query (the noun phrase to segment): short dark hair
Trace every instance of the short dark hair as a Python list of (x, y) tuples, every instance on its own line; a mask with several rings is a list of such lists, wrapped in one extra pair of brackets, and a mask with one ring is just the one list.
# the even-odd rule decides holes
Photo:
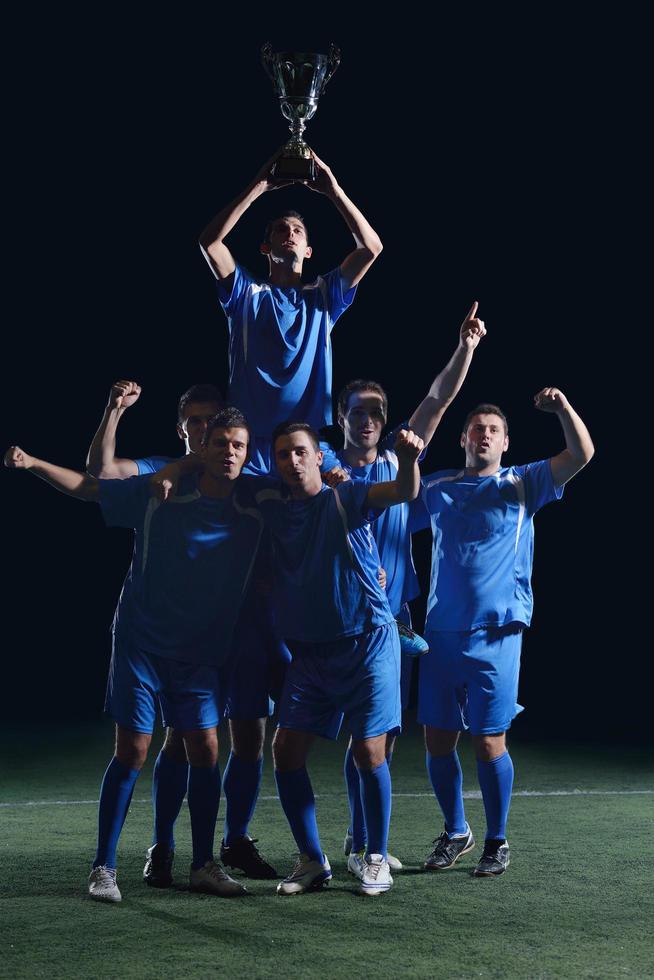
[(192, 386), (180, 396), (178, 404), (178, 422), (182, 423), (184, 416), (184, 411), (188, 402), (215, 402), (222, 407), (225, 405), (225, 400), (220, 390), (214, 384), (196, 384)]
[(468, 413), (463, 426), (462, 433), (466, 433), (471, 420), (475, 416), (481, 414), (492, 414), (496, 415), (502, 419), (505, 432), (505, 436), (508, 435), (508, 420), (501, 408), (496, 405), (489, 403), (481, 403)]
[(339, 417), (344, 417), (347, 412), (350, 396), (355, 393), (363, 391), (370, 391), (379, 395), (382, 399), (382, 404), (385, 418), (388, 414), (388, 399), (385, 391), (379, 383), (371, 380), (358, 379), (350, 382), (341, 390), (338, 396), (337, 410)]
[(308, 244), (309, 240), (309, 233), (307, 225), (302, 215), (295, 210), (291, 210), (286, 211), (274, 218), (270, 220), (266, 226), (264, 234), (264, 242), (269, 243), (274, 224), (279, 220), (285, 218), (293, 218), (301, 222), (304, 228)]
[(207, 427), (202, 442), (203, 447), (207, 446), (213, 431), (217, 428), (244, 428), (248, 433), (248, 443), (250, 442), (251, 436), (250, 427), (244, 415), (236, 407), (228, 406), (220, 409), (208, 422)]
[(281, 437), (298, 431), (305, 432), (309, 437), (317, 452), (320, 448), (320, 439), (318, 434), (315, 429), (306, 423), (298, 422), (288, 420), (277, 425), (272, 434), (272, 439), (273, 453), (275, 450), (276, 441)]

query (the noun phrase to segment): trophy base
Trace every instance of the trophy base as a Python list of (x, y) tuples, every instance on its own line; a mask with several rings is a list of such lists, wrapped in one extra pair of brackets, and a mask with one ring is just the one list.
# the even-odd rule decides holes
[(315, 181), (315, 167), (313, 157), (284, 156), (280, 156), (275, 162), (271, 170), (271, 175), (273, 179), (280, 182), (292, 180), (305, 181)]

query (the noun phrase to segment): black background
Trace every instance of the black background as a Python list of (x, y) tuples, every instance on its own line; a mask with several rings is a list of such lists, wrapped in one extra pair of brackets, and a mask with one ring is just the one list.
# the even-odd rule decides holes
[[(354, 376), (378, 378), (390, 392), (391, 422), (409, 415), (455, 347), (459, 323), (475, 298), (488, 328), (463, 391), (432, 443), (424, 471), (460, 465), (459, 430), (466, 410), (480, 400), (498, 401), (509, 415), (512, 443), (506, 461), (520, 463), (554, 454), (564, 445), (557, 418), (534, 411), (533, 394), (547, 384), (560, 386), (590, 426), (597, 458), (536, 521), (535, 616), (524, 646), (521, 731), (540, 737), (634, 738), (646, 728), (646, 694), (633, 669), (638, 653), (623, 636), (626, 623), (639, 618), (625, 598), (633, 568), (618, 552), (622, 503), (615, 498), (614, 394), (606, 387), (618, 354), (605, 338), (629, 329), (614, 317), (620, 219), (615, 164), (623, 127), (615, 61), (621, 44), (609, 25), (463, 7), (460, 16), (385, 15), (374, 7), (355, 30), (344, 10), (308, 9), (274, 19), (200, 4), (182, 8), (79, 7), (74, 13), (28, 11), (8, 32), (9, 85), (5, 192), (10, 259), (6, 284), (4, 445), (16, 443), (37, 456), (80, 469), (112, 381), (132, 377), (144, 386), (140, 402), (123, 418), (119, 454), (178, 453), (175, 410), (178, 394), (194, 382), (226, 383), (226, 328), (211, 275), (195, 242), (209, 218), (241, 190), (288, 132), (259, 59), (259, 47), (326, 51), (331, 39), (342, 48), (342, 61), (306, 131), (308, 139), (379, 233), (386, 247), (334, 332), (334, 391)], [(61, 496), (28, 474), (3, 472), (5, 631), (3, 718), (70, 719), (98, 716), (102, 703), (112, 612), (131, 553), (130, 533), (105, 529), (98, 509)], [(257, 200), (230, 238), (231, 250), (254, 271), (266, 271), (257, 248), (267, 219), (290, 207), (306, 216), (315, 248), (307, 275), (331, 270), (351, 248), (352, 239), (329, 200), (295, 186)], [(429, 541), (416, 539), (417, 563), (427, 589)]]

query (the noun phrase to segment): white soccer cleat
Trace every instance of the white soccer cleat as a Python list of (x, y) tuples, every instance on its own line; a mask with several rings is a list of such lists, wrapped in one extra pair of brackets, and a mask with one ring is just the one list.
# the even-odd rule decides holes
[[(403, 864), (398, 858), (387, 852), (387, 860), (391, 871), (399, 871), (403, 869)], [(352, 852), (353, 840), (353, 836), (348, 830), (345, 835), (343, 848), (345, 856), (349, 856)]]
[(292, 871), (277, 887), (277, 894), (282, 895), (292, 895), (320, 889), (328, 884), (332, 877), (331, 867), (325, 854), (323, 862), (312, 860), (305, 854), (300, 854)]
[(121, 902), (122, 898), (121, 894), (116, 882), (116, 869), (109, 868), (101, 865), (92, 869), (88, 882), (88, 890), (90, 898), (99, 901), (116, 903)]
[(387, 853), (387, 861), (391, 871), (399, 871), (403, 869), (403, 865), (401, 861), (396, 857), (389, 853)]
[(365, 865), (364, 852), (351, 852), (348, 857), (347, 866), (348, 872), (359, 879), (363, 878), (362, 877)]
[(361, 883), (358, 890), (360, 894), (375, 896), (387, 891), (392, 887), (393, 881), (388, 862), (381, 854), (370, 854), (367, 859), (365, 857), (362, 865), (364, 865), (361, 877)]
[(229, 876), (218, 862), (209, 859), (200, 869), (195, 870), (191, 867), (190, 878), (190, 890), (199, 891), (224, 897), (234, 897), (248, 894), (247, 889), (241, 884)]

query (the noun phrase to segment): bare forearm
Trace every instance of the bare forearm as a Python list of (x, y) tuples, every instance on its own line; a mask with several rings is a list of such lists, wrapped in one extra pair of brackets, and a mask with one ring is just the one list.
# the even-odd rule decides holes
[(266, 191), (266, 182), (259, 180), (249, 185), (240, 195), (217, 214), (200, 235), (199, 244), (212, 269), (217, 272), (220, 278), (224, 278), (233, 271), (233, 260), (229, 251), (224, 244), (224, 239), (235, 226), (243, 215), (253, 202)]
[(95, 477), (106, 478), (110, 476), (109, 471), (115, 457), (117, 427), (124, 410), (112, 408), (108, 406), (105, 410), (100, 424), (89, 447), (86, 463), (87, 472)]
[(68, 495), (79, 499), (92, 501), (98, 499), (98, 480), (93, 476), (56, 465), (37, 458), (32, 458), (33, 462), (27, 467), (31, 473), (48, 483), (56, 489)]
[(377, 509), (383, 509), (398, 504), (414, 500), (418, 495), (420, 487), (420, 473), (417, 461), (413, 461), (409, 464), (404, 465), (401, 459), (399, 467), (395, 480), (371, 485), (368, 495), (368, 506)]
[(354, 238), (358, 248), (364, 248), (370, 252), (373, 259), (381, 253), (383, 246), (379, 237), (365, 217), (339, 185), (329, 196), (346, 223)]
[(458, 393), (465, 379), (473, 357), (473, 351), (459, 344), (456, 350), (445, 368), (434, 379), (427, 395), (414, 412), (409, 423), (411, 429), (423, 438), (426, 445), (430, 442), (438, 425), (447, 409)]
[(575, 462), (582, 466), (589, 462), (594, 454), (594, 446), (589, 432), (584, 422), (568, 402), (557, 414), (564, 433), (567, 451)]

